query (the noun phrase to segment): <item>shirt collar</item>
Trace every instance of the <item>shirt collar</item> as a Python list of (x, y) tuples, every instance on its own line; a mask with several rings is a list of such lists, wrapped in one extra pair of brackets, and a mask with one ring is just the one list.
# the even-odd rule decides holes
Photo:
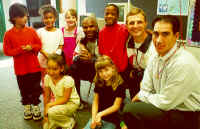
[(26, 29), (26, 27), (25, 27), (21, 29), (17, 29), (14, 25), (13, 30), (15, 32), (24, 32)]
[(175, 43), (175, 44), (171, 50), (165, 55), (161, 57), (162, 56), (157, 55), (158, 59), (163, 61), (167, 60), (171, 55), (172, 57), (172, 53), (173, 55), (176, 50), (178, 46), (177, 47), (177, 43)]
[(106, 28), (113, 29), (111, 28), (116, 28), (118, 25), (118, 23), (116, 23), (110, 26), (106, 26)]

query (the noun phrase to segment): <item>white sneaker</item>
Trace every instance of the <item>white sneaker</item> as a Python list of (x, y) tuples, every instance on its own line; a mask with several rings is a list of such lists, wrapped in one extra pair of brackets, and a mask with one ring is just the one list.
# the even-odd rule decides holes
[(27, 120), (32, 119), (32, 117), (33, 113), (32, 115), (31, 105), (24, 105), (24, 119)]
[(39, 106), (33, 106), (33, 120), (41, 120), (42, 118), (40, 108)]

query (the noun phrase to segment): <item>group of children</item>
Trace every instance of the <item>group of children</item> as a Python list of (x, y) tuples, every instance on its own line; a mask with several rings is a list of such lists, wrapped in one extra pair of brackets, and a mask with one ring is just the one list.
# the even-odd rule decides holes
[[(13, 24), (13, 27), (5, 33), (3, 46), (5, 55), (13, 57), (15, 72), (21, 96), (21, 101), (24, 106), (24, 119), (28, 120), (29, 119), (40, 120), (42, 117), (39, 105), (40, 101), (39, 97), (43, 92), (44, 102), (44, 129), (51, 129), (59, 127), (70, 129), (74, 128), (75, 122), (73, 115), (78, 108), (80, 103), (80, 97), (76, 90), (74, 80), (68, 73), (69, 68), (73, 61), (73, 55), (76, 44), (80, 37), (77, 27), (77, 15), (75, 10), (71, 9), (67, 11), (65, 17), (67, 25), (60, 30), (54, 26), (57, 16), (56, 9), (49, 5), (45, 5), (39, 9), (39, 13), (42, 17), (45, 27), (41, 28), (36, 31), (26, 25), (28, 17), (28, 10), (24, 5), (16, 3), (12, 5), (9, 9), (10, 22)], [(120, 109), (125, 94), (124, 82), (122, 78), (118, 73), (118, 71), (111, 58), (107, 56), (100, 56), (96, 62), (95, 65), (96, 74), (94, 80), (95, 86), (95, 91), (94, 100), (92, 108), (92, 115), (91, 128), (95, 128), (101, 121), (103, 117), (117, 123), (115, 116), (118, 114), (112, 113)], [(40, 85), (42, 79), (42, 89)], [(54, 100), (51, 99), (53, 93)]]

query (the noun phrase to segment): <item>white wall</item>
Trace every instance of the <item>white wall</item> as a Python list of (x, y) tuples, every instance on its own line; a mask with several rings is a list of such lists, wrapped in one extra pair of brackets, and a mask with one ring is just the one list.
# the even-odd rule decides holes
[(186, 46), (186, 50), (187, 50), (193, 54), (197, 59), (199, 62), (200, 64), (200, 48), (196, 47), (190, 47)]
[(71, 8), (76, 9), (76, 0), (62, 0), (62, 6), (63, 12), (66, 11)]
[(59, 24), (60, 28), (65, 26), (66, 25), (65, 18), (64, 16), (66, 11), (69, 9), (74, 8), (72, 9), (76, 9), (76, 0), (62, 0), (62, 7), (63, 11), (62, 9), (63, 12), (59, 14)]

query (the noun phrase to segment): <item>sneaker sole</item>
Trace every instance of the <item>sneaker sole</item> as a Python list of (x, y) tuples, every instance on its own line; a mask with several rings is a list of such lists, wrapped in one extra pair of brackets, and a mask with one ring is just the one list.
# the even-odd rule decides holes
[(33, 115), (33, 120), (37, 121), (42, 119), (41, 115), (40, 117), (34, 117)]
[(25, 121), (26, 120), (29, 120), (33, 118), (32, 116), (24, 116)]

